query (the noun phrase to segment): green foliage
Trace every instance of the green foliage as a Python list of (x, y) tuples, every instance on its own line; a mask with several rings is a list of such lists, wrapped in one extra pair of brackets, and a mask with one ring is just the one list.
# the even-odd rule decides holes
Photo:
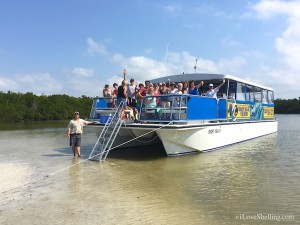
[(298, 99), (294, 98), (296, 99), (286, 99), (288, 100), (282, 99), (276, 99), (275, 102), (275, 114), (299, 114), (300, 112), (300, 98)]
[(14, 93), (9, 91), (6, 93), (0, 92), (0, 122), (10, 122), (31, 121), (54, 120), (66, 120), (72, 118), (75, 111), (79, 111), (82, 118), (86, 119), (89, 115), (92, 102), (92, 98), (86, 96), (78, 97), (73, 97), (66, 95), (54, 95), (44, 96), (46, 95), (38, 96), (33, 94), (29, 92), (25, 94), (19, 93)]

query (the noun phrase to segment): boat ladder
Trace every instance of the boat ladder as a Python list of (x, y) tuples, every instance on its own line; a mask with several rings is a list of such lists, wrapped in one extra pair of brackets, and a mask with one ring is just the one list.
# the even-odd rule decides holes
[(120, 102), (120, 103), (116, 111), (112, 117), (108, 119), (99, 136), (90, 154), (89, 159), (90, 160), (101, 161), (105, 161), (106, 158), (112, 146), (119, 131), (121, 127), (124, 122), (120, 117), (121, 112), (123, 107), (123, 102)]

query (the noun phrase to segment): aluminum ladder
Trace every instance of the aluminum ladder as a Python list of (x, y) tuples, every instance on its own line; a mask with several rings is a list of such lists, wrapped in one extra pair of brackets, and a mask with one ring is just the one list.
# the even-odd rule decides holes
[(90, 160), (101, 161), (105, 161), (106, 158), (112, 146), (119, 131), (121, 127), (124, 122), (120, 117), (121, 112), (123, 107), (123, 102), (120, 102), (119, 106), (114, 114), (111, 119), (109, 118), (106, 123), (102, 130), (102, 131), (97, 140), (94, 147), (93, 148), (88, 159)]

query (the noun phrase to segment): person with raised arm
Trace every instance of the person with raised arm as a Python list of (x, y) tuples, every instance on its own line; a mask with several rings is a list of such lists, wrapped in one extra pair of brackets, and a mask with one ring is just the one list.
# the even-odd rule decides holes
[(225, 79), (223, 79), (223, 81), (218, 87), (214, 88), (213, 89), (214, 85), (213, 84), (209, 84), (209, 89), (206, 93), (206, 96), (209, 97), (215, 97), (217, 93), (225, 82)]

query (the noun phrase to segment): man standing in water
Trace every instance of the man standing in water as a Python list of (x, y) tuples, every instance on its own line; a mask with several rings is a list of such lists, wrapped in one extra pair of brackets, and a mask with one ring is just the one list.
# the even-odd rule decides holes
[(76, 150), (77, 152), (78, 157), (81, 157), (80, 150), (81, 139), (81, 135), (83, 131), (83, 126), (94, 123), (94, 122), (85, 121), (79, 117), (79, 112), (76, 111), (74, 114), (74, 119), (73, 119), (69, 122), (67, 136), (70, 140), (70, 146), (72, 146), (73, 155), (76, 156)]

